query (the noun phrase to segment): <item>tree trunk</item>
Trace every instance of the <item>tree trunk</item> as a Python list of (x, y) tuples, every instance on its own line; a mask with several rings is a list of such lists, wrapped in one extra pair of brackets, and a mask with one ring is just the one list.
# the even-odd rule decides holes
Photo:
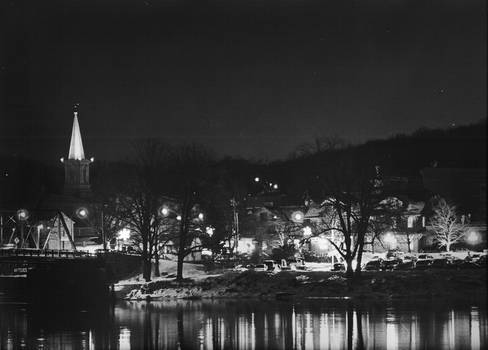
[(143, 277), (146, 281), (146, 282), (150, 281), (151, 277), (151, 257), (148, 253), (148, 246), (147, 242), (143, 241), (142, 254), (141, 253), (142, 261), (142, 267)]
[(352, 278), (354, 276), (354, 272), (352, 266), (352, 257), (348, 255), (347, 257), (346, 255), (346, 277), (348, 278)]
[(154, 276), (156, 277), (160, 277), (159, 260), (159, 255), (156, 251), (155, 256), (155, 261)]
[(177, 281), (182, 281), (183, 279), (183, 271), (184, 257), (184, 253), (183, 255), (184, 248), (180, 248), (178, 252), (177, 263), (177, 278), (176, 276)]
[(448, 242), (446, 244), (446, 252), (450, 252), (450, 248), (451, 244), (452, 243)]
[(151, 259), (147, 257), (147, 253), (145, 257), (143, 257), (143, 277), (147, 283), (148, 282), (151, 280)]
[(356, 270), (355, 272), (356, 276), (359, 276), (361, 273), (362, 253), (363, 255), (364, 244), (360, 244), (360, 245), (358, 248), (357, 257), (357, 261)]

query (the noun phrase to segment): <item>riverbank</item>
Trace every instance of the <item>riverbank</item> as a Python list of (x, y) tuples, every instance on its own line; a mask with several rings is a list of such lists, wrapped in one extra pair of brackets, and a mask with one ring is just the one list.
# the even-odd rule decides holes
[(347, 280), (343, 273), (331, 272), (286, 272), (272, 273), (248, 271), (242, 272), (227, 272), (221, 275), (211, 276), (200, 275), (199, 278), (188, 278), (181, 282), (176, 282), (174, 278), (166, 278), (151, 282), (139, 282), (135, 284), (126, 283), (117, 286), (116, 295), (117, 299), (135, 300), (194, 299), (205, 298), (251, 298), (274, 299), (329, 298), (372, 299), (376, 300), (402, 298), (450, 298), (472, 300), (484, 300), (487, 295), (487, 284), (486, 271), (482, 269), (470, 269), (468, 270), (436, 270), (414, 271), (374, 272), (364, 272), (361, 277), (351, 280)]

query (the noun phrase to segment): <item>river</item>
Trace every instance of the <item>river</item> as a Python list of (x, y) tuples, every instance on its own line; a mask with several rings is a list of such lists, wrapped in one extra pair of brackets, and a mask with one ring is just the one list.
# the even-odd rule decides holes
[(488, 328), (486, 306), (473, 303), (455, 304), (441, 301), (431, 302), (394, 302), (387, 305), (356, 305), (346, 300), (261, 301), (245, 300), (216, 300), (210, 301), (187, 300), (161, 302), (118, 302), (114, 304), (105, 304), (93, 309), (61, 307), (54, 304), (41, 307), (22, 303), (0, 302), (0, 349), (241, 349), (484, 349), (488, 344)]

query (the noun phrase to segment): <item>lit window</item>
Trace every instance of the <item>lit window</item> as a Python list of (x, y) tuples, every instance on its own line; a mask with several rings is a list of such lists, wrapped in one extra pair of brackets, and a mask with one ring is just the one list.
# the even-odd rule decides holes
[(409, 216), (408, 218), (407, 227), (409, 228), (413, 228), (414, 224), (415, 217), (413, 216)]
[(426, 225), (426, 219), (423, 215), (422, 220), (422, 227), (425, 227)]

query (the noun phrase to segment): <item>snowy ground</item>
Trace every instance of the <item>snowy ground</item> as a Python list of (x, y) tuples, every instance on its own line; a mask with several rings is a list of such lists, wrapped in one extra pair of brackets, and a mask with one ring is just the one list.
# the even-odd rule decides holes
[[(187, 263), (185, 262), (183, 266), (183, 278), (190, 278), (195, 280), (202, 279), (209, 277), (221, 275), (219, 274), (207, 274), (204, 270), (203, 265), (199, 264)], [(164, 275), (159, 277), (152, 277), (151, 280), (154, 281), (162, 281), (173, 280), (176, 275), (177, 269), (177, 265), (176, 261), (165, 260), (161, 260), (159, 264), (160, 272)], [(128, 279), (119, 281), (115, 286), (115, 288), (120, 287), (127, 285), (131, 285), (146, 284), (145, 280), (142, 278), (142, 274), (139, 274)]]

